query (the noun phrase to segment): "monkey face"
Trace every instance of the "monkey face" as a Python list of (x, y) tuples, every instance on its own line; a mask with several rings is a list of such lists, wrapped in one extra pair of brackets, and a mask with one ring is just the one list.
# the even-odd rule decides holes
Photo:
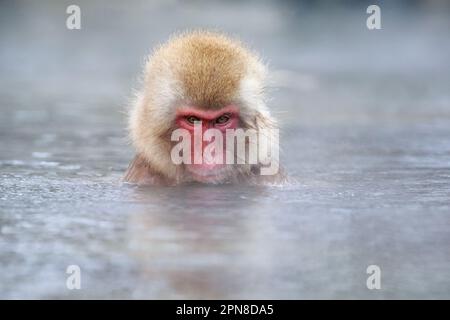
[(230, 153), (229, 151), (226, 133), (238, 129), (240, 124), (239, 113), (239, 108), (234, 105), (229, 105), (217, 110), (204, 110), (192, 106), (180, 108), (176, 114), (176, 127), (186, 130), (189, 134), (190, 144), (190, 157), (186, 157), (191, 161), (183, 165), (194, 181), (210, 183), (218, 183), (228, 179), (233, 171), (231, 164), (226, 164), (226, 158)]

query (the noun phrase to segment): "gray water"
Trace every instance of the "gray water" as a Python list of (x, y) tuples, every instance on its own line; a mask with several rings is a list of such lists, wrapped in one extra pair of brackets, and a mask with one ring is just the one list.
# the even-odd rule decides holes
[[(401, 298), (450, 298), (450, 45), (448, 39), (450, 24), (448, 7), (382, 8), (382, 30), (370, 31), (365, 27), (366, 8), (356, 3), (351, 7), (298, 5), (290, 2), (204, 3), (197, 2), (157, 4), (135, 1), (133, 5), (113, 1), (78, 2), (82, 10), (82, 30), (72, 31), (65, 29), (65, 2), (2, 2), (0, 13), (0, 298), (145, 298), (275, 298), (300, 299), (307, 298), (378, 299)], [(134, 153), (126, 137), (126, 107), (138, 78), (145, 54), (174, 31), (197, 26), (217, 27), (241, 38), (263, 54), (273, 73), (271, 108), (282, 124), (281, 144), (283, 166), (299, 182), (280, 187), (217, 186), (151, 187), (142, 188), (121, 183), (121, 177)], [(81, 290), (66, 289), (66, 267), (75, 264), (81, 267)], [(368, 290), (366, 268), (375, 264), (381, 268), (381, 290)]]

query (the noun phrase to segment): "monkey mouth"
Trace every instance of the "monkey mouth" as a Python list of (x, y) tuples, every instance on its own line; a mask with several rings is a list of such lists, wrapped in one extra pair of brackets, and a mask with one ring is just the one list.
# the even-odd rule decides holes
[(187, 169), (190, 173), (192, 177), (195, 181), (202, 182), (210, 183), (219, 182), (225, 179), (227, 175), (227, 170), (226, 166), (222, 165), (207, 165), (204, 164), (200, 165), (191, 165), (187, 166)]

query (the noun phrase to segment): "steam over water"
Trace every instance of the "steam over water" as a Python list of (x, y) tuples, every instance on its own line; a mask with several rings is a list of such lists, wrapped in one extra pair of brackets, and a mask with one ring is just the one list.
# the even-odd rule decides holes
[[(405, 7), (382, 9), (382, 30), (367, 31), (365, 7), (356, 2), (352, 7), (309, 7), (286, 2), (223, 3), (153, 4), (137, 0), (133, 7), (119, 1), (79, 2), (82, 12), (82, 30), (73, 31), (65, 29), (65, 4), (42, 1), (1, 3), (0, 19), (0, 298), (145, 298), (450, 298), (450, 45), (448, 40), (449, 8)], [(174, 31), (200, 26), (215, 27), (239, 36), (262, 54), (273, 72), (270, 105), (281, 124), (281, 163), (299, 183), (276, 187), (220, 186), (192, 185), (176, 188), (138, 187), (121, 183), (121, 178), (134, 153), (126, 138), (125, 107), (131, 96), (147, 52)], [(66, 289), (66, 267), (75, 264), (81, 267), (81, 290)], [(366, 267), (377, 264), (381, 269), (381, 290), (366, 289)]]

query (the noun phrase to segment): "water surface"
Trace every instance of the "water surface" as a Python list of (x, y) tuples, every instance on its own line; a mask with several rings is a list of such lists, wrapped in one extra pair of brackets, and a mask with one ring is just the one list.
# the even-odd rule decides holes
[[(117, 2), (81, 2), (83, 18), (81, 31), (65, 30), (65, 4), (15, 2), (0, 9), (1, 24), (0, 79), (0, 298), (289, 298), (450, 298), (450, 74), (449, 16), (447, 10), (396, 9), (383, 11), (383, 30), (369, 32), (365, 27), (365, 8), (314, 7), (266, 1), (246, 4), (149, 4), (137, 1), (133, 7)], [(219, 27), (246, 40), (267, 59), (273, 72), (271, 106), (282, 125), (281, 143), (283, 164), (298, 183), (281, 187), (216, 186), (154, 187), (140, 188), (120, 182), (133, 153), (126, 136), (125, 107), (137, 82), (143, 58), (149, 49), (174, 31), (196, 26)], [(66, 289), (66, 267), (76, 263), (82, 270), (82, 290)], [(366, 268), (375, 263), (382, 271), (382, 290), (368, 290)], [(205, 10), (213, 10), (218, 15), (207, 15)]]

